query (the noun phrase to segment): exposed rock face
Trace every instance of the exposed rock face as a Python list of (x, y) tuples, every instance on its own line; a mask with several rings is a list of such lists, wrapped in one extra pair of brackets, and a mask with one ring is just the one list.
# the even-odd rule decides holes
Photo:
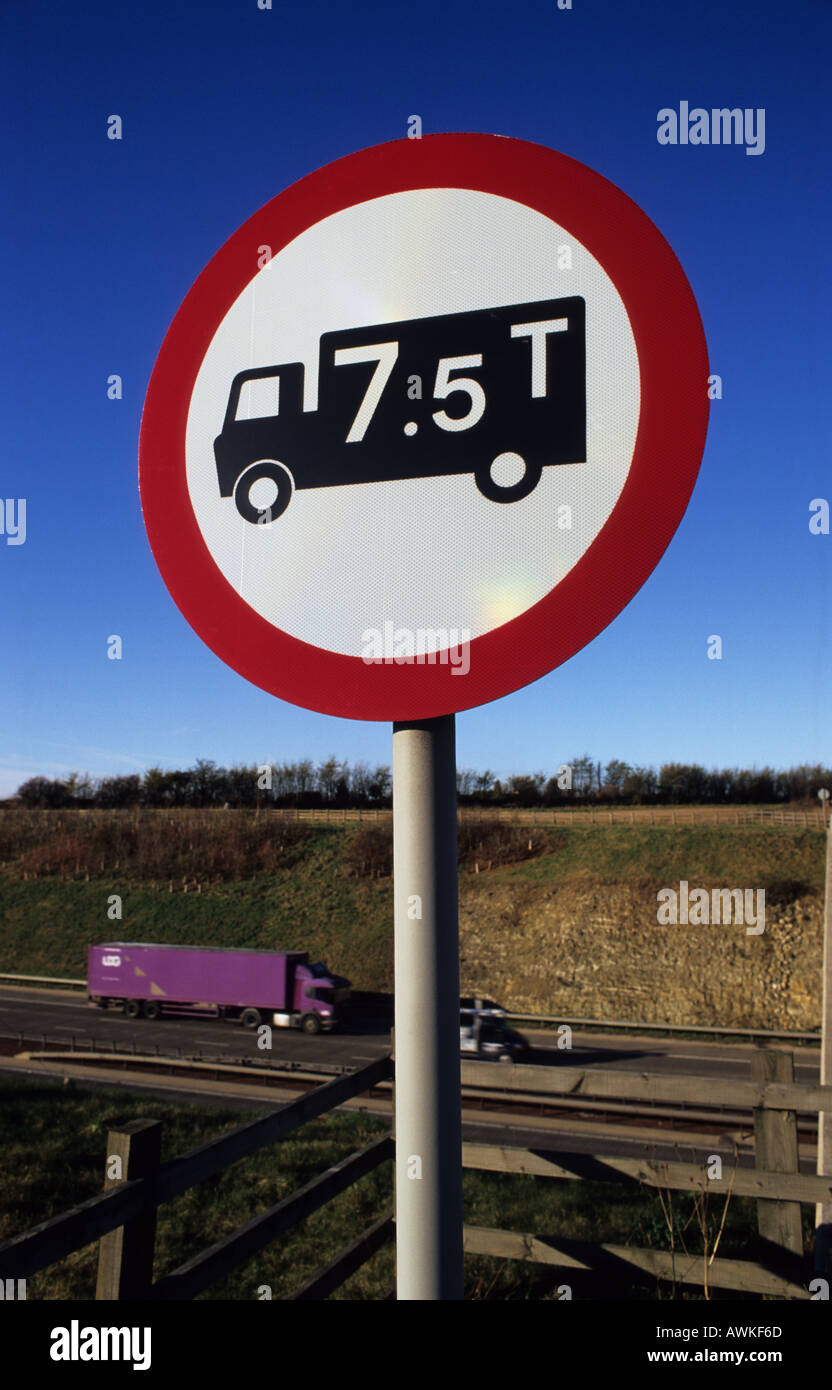
[[(496, 882), (487, 875), (460, 884), (461, 992), (489, 994), (511, 1011), (640, 1022), (814, 1030), (820, 1024), (823, 906), (820, 896), (811, 894), (767, 909), (764, 934), (748, 936), (744, 925), (658, 925), (656, 894), (661, 883), (596, 885)], [(724, 885), (703, 881), (695, 886), (710, 889)]]

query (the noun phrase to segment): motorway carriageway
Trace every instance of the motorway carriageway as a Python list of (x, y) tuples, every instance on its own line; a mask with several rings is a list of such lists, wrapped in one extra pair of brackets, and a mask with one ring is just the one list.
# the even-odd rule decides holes
[[(126, 1019), (119, 1011), (90, 1008), (80, 990), (0, 986), (0, 1037), (35, 1039), (47, 1034), (51, 1044), (76, 1038), (76, 1046), (93, 1038), (103, 1050), (115, 1042), (118, 1049), (145, 1053), (159, 1051), (160, 1055), (195, 1057), (199, 1055), (231, 1063), (248, 1059), (263, 1062), (265, 1053), (257, 1047), (257, 1033), (230, 1021), (193, 1017), (150, 1021)], [(535, 1052), (530, 1060), (536, 1065), (564, 1065), (717, 1077), (721, 1079), (749, 1079), (752, 1044), (656, 1037), (574, 1031), (571, 1051), (558, 1050), (556, 1030), (534, 1030), (519, 1025)], [(387, 1020), (359, 1016), (343, 1031), (310, 1037), (294, 1029), (272, 1029), (272, 1059), (313, 1066), (317, 1063), (355, 1068), (389, 1051), (390, 1035)], [(817, 1085), (819, 1078), (819, 1049), (810, 1045), (793, 1046), (796, 1082)], [(776, 1040), (777, 1047), (788, 1047), (787, 1040)]]
[[(384, 1019), (354, 1018), (345, 1031), (309, 1037), (296, 1030), (273, 1029), (271, 1055), (257, 1048), (257, 1032), (217, 1019), (196, 1017), (151, 1021), (126, 1019), (120, 1012), (90, 1008), (80, 991), (0, 986), (0, 1040), (9, 1065), (0, 1064), (3, 1073), (70, 1075), (83, 1084), (122, 1086), (173, 1098), (258, 1110), (290, 1101), (298, 1091), (268, 1090), (245, 1077), (144, 1075), (140, 1078), (122, 1071), (103, 1077), (70, 1062), (15, 1063), (10, 1060), (21, 1034), (36, 1058), (41, 1035), (48, 1037), (48, 1051), (69, 1050), (74, 1037), (76, 1050), (87, 1051), (92, 1038), (97, 1050), (147, 1054), (234, 1063), (287, 1064), (300, 1068), (357, 1068), (390, 1050), (390, 1035)], [(662, 1135), (654, 1120), (581, 1112), (580, 1117), (557, 1111), (558, 1097), (548, 1098), (557, 1118), (528, 1114), (508, 1119), (505, 1110), (517, 1108), (507, 1100), (489, 1120), (466, 1100), (464, 1107), (464, 1138), (470, 1142), (508, 1143), (585, 1152), (693, 1161), (696, 1152), (732, 1154), (737, 1140), (743, 1166), (754, 1159), (750, 1122), (725, 1126), (695, 1124)], [(558, 1050), (556, 1032), (522, 1029), (533, 1048), (531, 1064), (740, 1079), (750, 1079), (751, 1044), (574, 1032), (572, 1050)], [(796, 1081), (816, 1085), (819, 1077), (819, 1051), (806, 1045), (793, 1047)], [(349, 1107), (389, 1114), (388, 1099), (353, 1101)], [(813, 1172), (815, 1145), (801, 1140), (801, 1171)]]

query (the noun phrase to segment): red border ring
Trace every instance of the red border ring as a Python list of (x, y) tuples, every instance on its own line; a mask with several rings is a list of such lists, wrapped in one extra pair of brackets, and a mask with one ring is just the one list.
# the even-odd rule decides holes
[[(140, 486), (143, 515), (154, 556), (172, 597), (192, 627), (220, 659), (256, 685), (292, 703), (327, 714), (372, 720), (422, 719), (466, 709), (503, 696), (543, 676), (575, 654), (615, 618), (653, 571), (681, 521), (698, 473), (708, 427), (707, 352), (702, 323), (691, 288), (673, 251), (646, 214), (610, 181), (569, 157), (529, 142), (487, 134), (442, 134), (385, 143), (342, 158), (302, 179), (266, 204), (235, 232), (205, 268), (183, 302), (162, 344), (147, 391), (140, 438)], [(397, 191), (456, 186), (514, 199), (559, 222), (596, 257), (615, 284), (629, 316), (637, 348), (641, 380), (641, 410), (632, 466), (614, 511), (581, 559), (553, 590), (523, 614), (471, 642), (469, 674), (455, 674), (452, 665), (373, 665), (308, 644), (269, 624), (240, 598), (217, 567), (203, 540), (190, 503), (185, 468), (186, 421), (196, 376), (219, 323), (251, 278), (258, 247), (267, 243), (275, 254), (308, 227), (342, 209)]]

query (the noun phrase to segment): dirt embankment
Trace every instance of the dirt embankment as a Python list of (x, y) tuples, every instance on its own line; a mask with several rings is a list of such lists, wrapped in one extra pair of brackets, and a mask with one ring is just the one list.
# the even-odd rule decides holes
[(789, 903), (767, 905), (764, 933), (747, 935), (745, 925), (660, 925), (657, 920), (657, 883), (599, 885), (498, 882), (489, 876), (465, 880), (460, 891), (461, 989), (464, 994), (482, 991), (513, 1011), (628, 1021), (813, 1030), (820, 1022), (823, 906), (820, 896), (811, 892)]

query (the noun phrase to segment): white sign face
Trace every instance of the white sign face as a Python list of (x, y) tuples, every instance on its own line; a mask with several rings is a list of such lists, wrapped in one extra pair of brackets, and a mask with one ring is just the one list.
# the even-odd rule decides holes
[[(628, 315), (619, 294), (599, 263), (565, 228), (518, 202), (466, 189), (434, 189), (399, 193), (368, 201), (323, 219), (289, 244), (253, 277), (220, 324), (199, 370), (188, 415), (186, 446), (188, 489), (200, 532), (229, 585), (269, 623), (305, 642), (349, 656), (362, 657), (366, 630), (458, 631), (474, 639), (514, 618), (545, 597), (589, 548), (617, 502), (632, 462), (640, 405), (638, 357)], [(530, 496), (504, 506), (481, 495), (471, 473), (305, 489), (272, 524), (251, 525), (219, 491), (213, 445), (222, 428), (231, 383), (239, 371), (301, 361), (305, 367), (304, 412), (317, 410), (319, 341), (328, 332), (580, 295), (586, 302), (586, 466), (547, 468)], [(403, 429), (415, 413), (402, 372), (384, 387), (399, 390), (402, 456), (411, 444)], [(273, 410), (273, 401), (252, 392), (236, 418)], [(274, 483), (264, 479), (251, 500), (265, 510), (274, 500)], [(489, 362), (465, 372), (483, 383), (487, 406)], [(434, 377), (418, 383), (433, 411)], [(423, 408), (419, 431), (439, 429)], [(523, 257), (505, 253), (522, 245)], [(332, 438), (333, 454), (344, 441)]]
[(235, 233), (204, 271), (174, 320), (153, 373), (142, 426), (141, 497), (153, 549), (172, 594), (195, 628), (224, 660), (263, 687), (309, 708), (364, 718), (425, 718), (498, 698), (569, 658), (619, 612), (655, 566), (682, 516), (699, 466), (707, 418), (707, 357), (695, 301), (673, 253), (643, 213), (597, 173), (541, 147), (491, 136), (460, 135), (396, 142), (341, 159), (278, 196)]

